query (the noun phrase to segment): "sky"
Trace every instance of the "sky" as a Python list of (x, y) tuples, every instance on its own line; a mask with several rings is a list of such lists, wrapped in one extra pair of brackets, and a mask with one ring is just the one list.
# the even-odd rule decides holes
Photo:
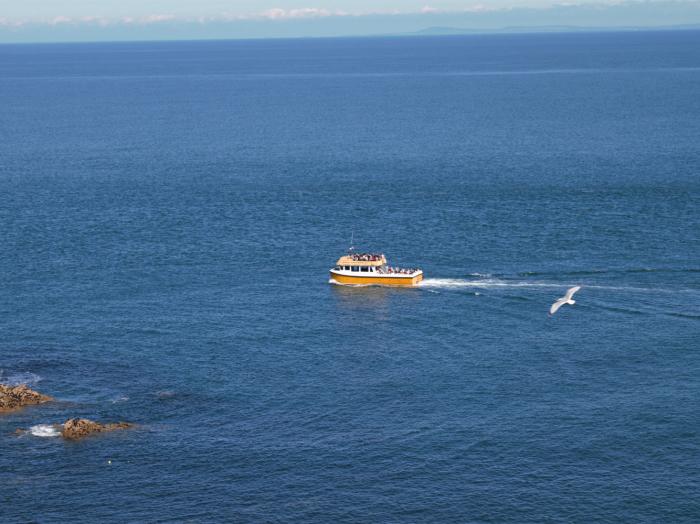
[(700, 24), (700, 0), (95, 0), (0, 0), (0, 43), (15, 42), (182, 39), (195, 38), (247, 38), (400, 34), (428, 31), (460, 30), (491, 31), (506, 28), (579, 27), (592, 28), (674, 26)]
[(202, 0), (0, 0), (1, 14), (8, 19), (35, 20), (49, 20), (57, 16), (76, 17), (101, 16), (108, 18), (130, 17), (139, 18), (161, 15), (168, 15), (185, 18), (208, 17), (273, 17), (295, 16), (333, 14), (416, 13), (425, 10), (457, 11), (466, 9), (518, 7), (540, 7), (555, 4), (550, 0), (484, 0), (480, 1), (446, 0), (342, 0)]

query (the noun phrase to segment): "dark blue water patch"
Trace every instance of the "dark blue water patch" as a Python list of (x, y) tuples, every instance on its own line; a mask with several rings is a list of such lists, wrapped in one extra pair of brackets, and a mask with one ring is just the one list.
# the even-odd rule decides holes
[[(0, 97), (9, 101), (0, 126), (0, 283), (0, 381), (26, 381), (58, 401), (0, 417), (0, 517), (7, 522), (39, 521), (446, 522), (698, 521), (697, 411), (700, 327), (698, 138), (699, 32), (648, 33), (31, 46), (0, 46)], [(353, 237), (360, 249), (384, 251), (392, 264), (423, 267), (427, 279), (417, 289), (347, 288), (328, 284), (328, 271)], [(62, 422), (72, 416), (136, 422), (137, 428), (70, 443), (56, 437), (14, 436), (15, 429)], [(548, 316), (549, 306), (572, 285), (582, 285), (574, 304)]]

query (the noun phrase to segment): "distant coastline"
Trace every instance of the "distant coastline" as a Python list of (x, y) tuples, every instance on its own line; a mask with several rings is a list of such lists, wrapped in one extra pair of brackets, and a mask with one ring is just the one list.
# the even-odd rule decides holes
[(439, 26), (426, 28), (412, 33), (408, 33), (402, 36), (427, 36), (485, 34), (497, 34), (560, 33), (615, 32), (672, 31), (700, 30), (700, 24), (687, 24), (683, 25), (657, 26), (618, 26), (608, 27), (586, 26), (512, 26), (490, 29), (482, 29), (451, 27)]
[(33, 45), (98, 44), (168, 43), (187, 42), (227, 42), (263, 41), (347, 39), (413, 38), (463, 36), (534, 35), (556, 34), (635, 33), (687, 32), (700, 31), (700, 24), (694, 25), (656, 26), (647, 27), (639, 26), (602, 27), (566, 26), (507, 27), (490, 29), (476, 29), (452, 27), (431, 27), (412, 32), (367, 34), (356, 34), (325, 36), (314, 36), (308, 35), (290, 36), (250, 37), (173, 38), (153, 39), (144, 38), (101, 40), (66, 40), (44, 41), (16, 41), (8, 42), (0, 41), (0, 46)]

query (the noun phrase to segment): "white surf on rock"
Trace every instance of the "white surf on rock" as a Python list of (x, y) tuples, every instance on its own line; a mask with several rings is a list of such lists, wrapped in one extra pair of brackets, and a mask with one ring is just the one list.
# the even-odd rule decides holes
[(55, 425), (45, 424), (41, 424), (30, 427), (29, 433), (35, 436), (45, 438), (52, 437), (56, 437), (60, 435), (60, 432)]
[(37, 384), (42, 378), (37, 374), (30, 372), (19, 372), (7, 374), (0, 368), (0, 383), (4, 383), (11, 386), (15, 386), (23, 384), (31, 386)]

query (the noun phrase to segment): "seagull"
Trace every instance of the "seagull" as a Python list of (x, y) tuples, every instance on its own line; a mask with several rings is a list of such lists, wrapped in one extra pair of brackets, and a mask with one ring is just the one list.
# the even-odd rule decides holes
[(560, 307), (565, 304), (573, 305), (575, 302), (572, 298), (575, 293), (581, 289), (581, 286), (576, 286), (567, 290), (565, 296), (558, 299), (551, 306), (549, 314), (551, 315), (555, 314)]

